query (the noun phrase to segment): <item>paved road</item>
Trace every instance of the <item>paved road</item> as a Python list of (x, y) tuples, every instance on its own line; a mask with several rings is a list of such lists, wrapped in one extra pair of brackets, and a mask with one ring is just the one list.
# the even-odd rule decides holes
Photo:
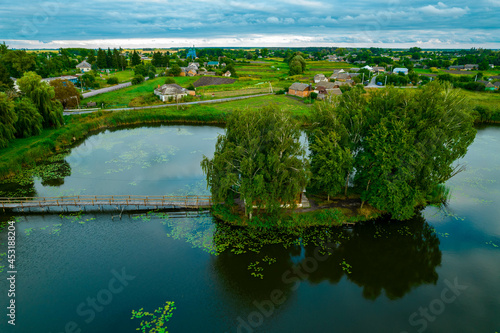
[(93, 97), (94, 96), (108, 92), (109, 92), (121, 89), (132, 85), (131, 82), (128, 82), (124, 83), (109, 87), (96, 90), (89, 92), (83, 94), (83, 98)]
[(365, 87), (368, 88), (385, 88), (385, 86), (380, 86), (376, 85), (376, 76), (373, 76), (371, 80), (370, 79), (370, 83)]
[[(149, 106), (138, 107), (128, 108), (106, 109), (100, 111), (125, 111), (147, 109), (153, 109), (158, 108), (173, 107), (185, 105), (208, 104), (216, 103), (220, 103), (239, 100), (252, 98), (270, 95), (273, 95), (270, 93), (264, 93), (266, 94), (261, 94), (245, 96), (227, 98), (210, 100), (201, 101), (189, 102), (174, 104), (165, 104)], [(89, 111), (84, 110), (78, 111), (65, 110), (63, 114), (66, 115), (82, 114), (91, 113), (99, 111), (94, 109), (95, 110)]]
[[(128, 87), (132, 85), (131, 82), (127, 82), (113, 86), (92, 91), (88, 92), (83, 94), (83, 98), (93, 97), (94, 96), (108, 92), (109, 92), (125, 88), (126, 87)], [(145, 78), (146, 81), (149, 80), (149, 76)], [(158, 75), (159, 74), (155, 75), (158, 76)]]

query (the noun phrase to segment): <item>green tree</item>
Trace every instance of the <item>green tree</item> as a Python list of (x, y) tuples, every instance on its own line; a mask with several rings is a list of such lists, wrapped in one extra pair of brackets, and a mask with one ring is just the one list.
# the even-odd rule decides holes
[(155, 52), (154, 51), (152, 60), (151, 62), (153, 66), (158, 67), (162, 67), (163, 61), (162, 54), (159, 52)]
[(135, 75), (132, 79), (131, 83), (134, 85), (137, 85), (143, 82), (144, 82), (145, 79), (144, 76), (143, 76), (139, 74), (140, 75)]
[(267, 214), (274, 217), (278, 217), (284, 204), (295, 208), (295, 202), (299, 195), (306, 185), (308, 177), (307, 162), (304, 158), (305, 152), (299, 141), (300, 135), (300, 129), (297, 122), (287, 112), (268, 107), (261, 110), (243, 110), (231, 112), (227, 122), (226, 134), (219, 136), (216, 145), (216, 150), (212, 159), (204, 157), (201, 165), (207, 177), (207, 182), (211, 189), (214, 202), (220, 202), (231, 203), (237, 197), (244, 202), (245, 213), (251, 220), (255, 206), (258, 211), (265, 209)]
[(7, 50), (9, 51), (2, 56), (2, 61), (9, 71), (10, 75), (17, 78), (21, 77), (25, 72), (29, 70), (34, 69), (35, 63), (35, 56), (23, 50)]
[(180, 75), (181, 71), (181, 70), (180, 66), (176, 63), (174, 63), (171, 67), (168, 72), (169, 75), (178, 76)]
[(14, 84), (14, 83), (10, 77), (9, 73), (6, 67), (1, 63), (0, 64), (0, 92), (9, 90), (13, 88)]
[(57, 79), (50, 81), (50, 86), (54, 87), (55, 99), (61, 102), (64, 108), (71, 107), (75, 107), (79, 105), (80, 99), (80, 94), (78, 90), (77, 90), (72, 82), (68, 80)]
[(17, 120), (14, 124), (16, 131), (16, 137), (20, 138), (40, 135), (42, 130), (42, 126), (43, 118), (39, 113), (36, 107), (31, 100), (31, 99), (24, 97), (15, 102), (15, 112), (17, 116)]
[(82, 85), (87, 88), (92, 88), (94, 85), (95, 81), (95, 77), (92, 75), (88, 73), (86, 73), (82, 75), (80, 80)]
[(97, 53), (97, 57), (96, 64), (99, 69), (103, 69), (107, 68), (106, 52), (100, 48), (99, 48)]
[(353, 159), (350, 151), (348, 147), (342, 147), (339, 142), (339, 135), (331, 130), (326, 133), (316, 131), (314, 140), (309, 146), (311, 153), (315, 157), (311, 159), (311, 188), (318, 190), (319, 189), (323, 190), (328, 196), (328, 202), (331, 196), (335, 195), (341, 192), (343, 188), (347, 186), (348, 179), (348, 175), (352, 168)]
[(64, 124), (62, 115), (63, 111), (63, 107), (59, 101), (55, 100), (55, 93), (53, 87), (41, 81), (41, 77), (33, 72), (27, 72), (18, 80), (18, 84), (23, 94), (30, 98), (43, 118), (43, 124), (44, 128), (53, 127), (59, 127)]
[[(311, 157), (311, 164), (317, 167), (320, 155), (314, 154), (318, 131), (325, 133), (333, 130), (338, 136), (339, 145), (352, 154), (352, 167), (347, 176), (346, 184), (350, 175), (354, 175), (353, 185), (362, 195), (362, 199), (377, 208), (389, 213), (396, 219), (405, 219), (411, 217), (417, 204), (424, 204), (431, 192), (463, 169), (454, 162), (466, 154), (468, 146), (473, 142), (476, 132), (473, 126), (473, 118), (468, 109), (467, 102), (458, 89), (454, 90), (449, 83), (432, 82), (415, 91), (391, 88), (376, 91), (367, 98), (356, 88), (343, 94), (335, 105), (324, 104), (314, 113), (310, 138), (312, 148)], [(320, 186), (324, 192), (329, 191), (328, 180)], [(316, 181), (319, 175), (313, 174), (312, 179)], [(312, 168), (316, 174), (318, 169)]]
[(300, 54), (296, 54), (290, 59), (289, 64), (290, 71), (290, 75), (294, 75), (301, 74), (305, 71), (306, 67), (306, 63), (304, 59)]
[(94, 50), (90, 50), (90, 51), (87, 58), (87, 62), (92, 65), (96, 62), (96, 58), (94, 52)]
[(131, 64), (132, 66), (136, 66), (140, 64), (141, 63), (141, 59), (138, 53), (134, 50), (131, 57)]
[(17, 117), (14, 111), (14, 102), (4, 93), (0, 91), (0, 148), (7, 147), (10, 140), (14, 139), (15, 129), (14, 124), (17, 119)]
[(488, 61), (485, 59), (478, 65), (478, 69), (482, 71), (484, 71), (488, 70), (490, 66), (489, 65)]

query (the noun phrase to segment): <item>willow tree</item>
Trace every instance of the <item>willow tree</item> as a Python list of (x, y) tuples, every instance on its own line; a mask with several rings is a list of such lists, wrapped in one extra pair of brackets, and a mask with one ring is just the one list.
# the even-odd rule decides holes
[(15, 102), (14, 110), (17, 116), (17, 120), (14, 124), (16, 131), (16, 137), (20, 138), (25, 137), (35, 136), (40, 134), (42, 130), (42, 126), (43, 118), (38, 112), (37, 108), (29, 98), (25, 97)]
[(38, 111), (43, 118), (43, 128), (55, 127), (59, 127), (63, 125), (63, 108), (60, 102), (55, 99), (55, 92), (53, 87), (41, 81), (41, 77), (33, 72), (27, 72), (17, 81), (20, 89), (23, 94), (32, 100), (33, 104), (37, 107)]
[[(352, 176), (354, 190), (361, 194), (362, 201), (367, 201), (373, 206), (391, 214), (394, 219), (405, 219), (413, 216), (415, 206), (426, 201), (427, 196), (440, 184), (444, 183), (463, 169), (456, 161), (465, 155), (469, 145), (473, 142), (476, 132), (473, 126), (473, 119), (466, 100), (458, 90), (454, 90), (449, 84), (435, 82), (415, 91), (391, 88), (381, 89), (364, 98), (356, 89), (343, 94), (333, 105), (323, 105), (313, 118), (313, 129), (309, 132), (312, 143), (311, 163), (314, 167), (322, 159), (328, 158), (328, 154), (339, 163), (340, 159), (336, 155), (339, 148), (333, 145), (330, 150), (318, 150), (313, 143), (331, 130), (338, 135), (339, 146), (349, 150), (353, 163), (347, 174)], [(313, 178), (324, 192), (330, 193), (326, 185), (332, 176), (313, 167)], [(347, 169), (338, 168), (344, 175)], [(345, 156), (343, 161), (350, 161)]]
[(255, 207), (259, 211), (263, 210), (271, 216), (278, 216), (283, 207), (296, 208), (296, 201), (306, 185), (308, 178), (308, 164), (305, 158), (305, 151), (299, 140), (301, 132), (298, 124), (288, 112), (270, 107), (259, 110), (249, 110), (235, 111), (228, 116), (226, 134), (218, 136), (214, 157), (210, 159), (204, 156), (201, 166), (206, 174), (208, 184), (215, 202), (234, 203), (234, 199), (240, 199), (244, 204), (246, 215), (251, 219)]
[(10, 140), (14, 138), (15, 131), (14, 124), (17, 119), (16, 115), (14, 111), (14, 104), (12, 100), (4, 93), (0, 91), (0, 148), (7, 147)]

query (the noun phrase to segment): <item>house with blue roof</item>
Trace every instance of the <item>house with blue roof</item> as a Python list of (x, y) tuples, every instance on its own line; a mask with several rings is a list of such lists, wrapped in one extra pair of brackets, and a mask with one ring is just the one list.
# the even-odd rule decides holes
[(394, 75), (395, 74), (403, 73), (404, 75), (408, 75), (408, 69), (406, 68), (395, 68), (393, 71)]

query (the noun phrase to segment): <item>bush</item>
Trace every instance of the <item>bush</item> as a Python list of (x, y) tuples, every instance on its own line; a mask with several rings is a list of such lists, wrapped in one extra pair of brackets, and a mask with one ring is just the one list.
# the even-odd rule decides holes
[(131, 82), (134, 86), (135, 85), (139, 84), (145, 81), (144, 76), (140, 75), (135, 75), (137, 76), (134, 76)]
[(174, 84), (176, 83), (175, 79), (171, 77), (167, 77), (164, 82), (164, 84)]
[(149, 79), (154, 79), (156, 77), (156, 73), (152, 71), (151, 70), (148, 74)]
[(314, 100), (317, 99), (318, 95), (317, 93), (313, 92), (311, 92), (310, 97), (313, 101)]
[(114, 77), (112, 77), (107, 80), (107, 84), (113, 85), (118, 84), (118, 78)]

